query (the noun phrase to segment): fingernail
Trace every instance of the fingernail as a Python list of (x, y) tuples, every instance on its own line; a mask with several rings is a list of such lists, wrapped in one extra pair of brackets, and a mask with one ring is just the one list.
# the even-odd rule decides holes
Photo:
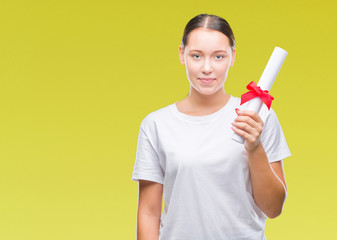
[(238, 116), (240, 112), (241, 113), (240, 109), (236, 108), (235, 110), (237, 114)]

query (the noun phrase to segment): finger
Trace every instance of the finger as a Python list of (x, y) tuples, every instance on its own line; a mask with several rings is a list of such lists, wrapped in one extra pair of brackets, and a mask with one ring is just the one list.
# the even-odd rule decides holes
[(255, 142), (257, 138), (254, 137), (245, 131), (235, 127), (232, 127), (232, 130), (243, 138), (247, 141), (251, 143), (254, 143)]
[(263, 124), (259, 123), (255, 121), (251, 118), (247, 116), (239, 116), (232, 124), (233, 126), (245, 131), (250, 134), (255, 138), (261, 135), (263, 128)]
[(242, 123), (240, 122), (247, 123), (249, 125), (254, 128), (259, 128), (261, 125), (261, 123), (255, 121), (252, 117), (248, 116), (238, 116), (234, 121), (234, 122), (238, 122)]
[(253, 128), (257, 130), (256, 131), (260, 134), (261, 134), (263, 128), (263, 124), (262, 120), (261, 122), (256, 122), (252, 117), (248, 116), (238, 116), (234, 121), (236, 122), (245, 123), (249, 125)]
[(258, 139), (260, 134), (256, 131), (255, 131), (251, 128), (248, 125), (242, 128), (238, 127), (235, 126), (238, 124), (234, 123), (232, 129), (233, 131), (242, 137), (249, 142), (252, 143), (256, 142)]
[(248, 124), (244, 122), (234, 122), (233, 121), (232, 126), (246, 132), (251, 135), (253, 135), (257, 132), (259, 131), (255, 129), (255, 128)]
[(262, 120), (258, 114), (257, 112), (249, 110), (240, 110), (242, 111), (238, 111), (238, 116), (247, 116), (251, 117), (255, 121), (262, 124), (262, 125), (264, 124)]

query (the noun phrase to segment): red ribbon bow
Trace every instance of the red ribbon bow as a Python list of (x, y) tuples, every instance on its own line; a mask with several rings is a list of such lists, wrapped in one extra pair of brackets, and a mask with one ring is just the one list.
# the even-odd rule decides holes
[(269, 110), (272, 102), (274, 99), (268, 92), (268, 90), (262, 90), (259, 86), (255, 85), (257, 84), (253, 81), (247, 85), (247, 89), (250, 90), (249, 92), (245, 93), (241, 96), (241, 101), (240, 105), (241, 105), (250, 100), (256, 97), (258, 97), (265, 103)]

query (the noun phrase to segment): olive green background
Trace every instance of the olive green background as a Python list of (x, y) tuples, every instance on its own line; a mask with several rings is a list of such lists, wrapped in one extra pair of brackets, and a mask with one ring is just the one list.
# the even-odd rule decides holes
[(135, 159), (137, 140), (140, 123), (147, 114), (184, 98), (190, 90), (184, 67), (178, 60), (178, 50), (184, 26), (189, 19), (200, 13), (216, 14), (228, 20), (233, 29), (236, 39), (237, 57), (234, 67), (230, 69), (225, 88), (228, 93), (238, 97), (246, 91), (245, 86), (251, 81), (258, 81), (275, 46), (285, 49), (289, 53), (271, 91), (275, 99), (272, 106), (276, 111), (293, 155), (284, 161), (288, 194), (282, 215), (275, 219), (267, 219), (266, 234), (268, 240), (295, 239), (337, 239), (336, 146), (336, 100), (337, 28), (336, 1), (328, 1), (211, 1), (190, 0), (186, 1), (80, 1), (68, 0), (36, 1), (12, 1), (0, 2), (0, 240), (43, 240), (136, 239), (136, 225), (138, 194), (138, 184), (131, 179)]

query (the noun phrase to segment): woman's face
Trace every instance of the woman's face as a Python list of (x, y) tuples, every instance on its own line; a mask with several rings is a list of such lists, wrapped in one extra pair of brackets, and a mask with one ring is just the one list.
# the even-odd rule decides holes
[(192, 87), (197, 91), (202, 94), (210, 95), (224, 88), (224, 83), (226, 79), (230, 65), (233, 66), (235, 58), (235, 49), (232, 51), (229, 38), (224, 34), (219, 31), (201, 28), (197, 28), (190, 32), (187, 44), (183, 50), (181, 45), (179, 48), (179, 55), (181, 63), (186, 66), (186, 71), (188, 79)]

